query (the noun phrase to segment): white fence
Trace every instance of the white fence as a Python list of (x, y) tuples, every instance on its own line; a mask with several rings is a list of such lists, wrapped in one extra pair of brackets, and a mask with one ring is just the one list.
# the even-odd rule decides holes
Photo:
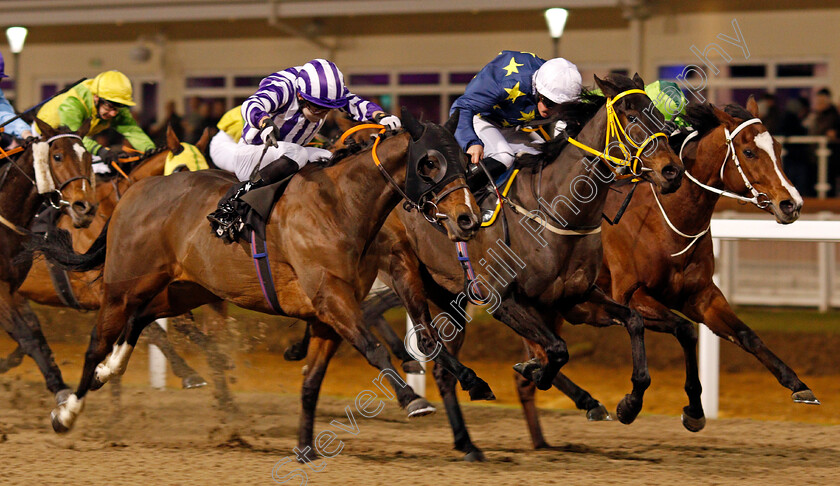
[[(819, 294), (813, 301), (821, 310), (826, 311), (830, 307), (834, 268), (834, 244), (840, 241), (840, 221), (801, 220), (791, 225), (780, 225), (772, 220), (713, 219), (711, 228), (716, 256), (716, 282), (728, 300), (735, 292), (735, 242), (741, 240), (764, 240), (813, 242), (819, 246), (819, 280), (821, 284)], [(717, 418), (719, 409), (719, 339), (704, 326), (700, 326), (699, 347), (699, 366), (700, 378), (703, 389), (702, 398), (703, 407), (707, 418)], [(785, 305), (776, 299), (774, 305)]]

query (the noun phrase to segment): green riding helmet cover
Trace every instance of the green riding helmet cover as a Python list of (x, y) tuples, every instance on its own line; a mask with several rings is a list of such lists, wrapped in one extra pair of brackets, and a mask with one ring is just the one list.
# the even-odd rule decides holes
[[(685, 112), (688, 101), (676, 83), (669, 81), (658, 80), (645, 86), (644, 90), (648, 96), (653, 102), (655, 107), (662, 113), (666, 121), (672, 121), (678, 126), (683, 127), (688, 126), (684, 119)], [(594, 94), (604, 96), (599, 87), (591, 91)]]

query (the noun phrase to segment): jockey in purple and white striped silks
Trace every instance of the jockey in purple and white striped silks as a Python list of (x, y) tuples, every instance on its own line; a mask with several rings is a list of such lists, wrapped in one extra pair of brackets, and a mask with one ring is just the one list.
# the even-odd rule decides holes
[[(322, 59), (315, 59), (301, 66), (289, 68), (270, 75), (263, 79), (258, 90), (243, 103), (241, 111), (244, 122), (242, 138), (231, 152), (233, 156), (215, 162), (219, 167), (235, 173), (240, 180), (247, 180), (258, 163), (261, 168), (284, 156), (294, 160), (300, 169), (309, 162), (331, 156), (327, 150), (304, 146), (313, 139), (331, 109), (337, 109), (347, 112), (355, 121), (378, 121), (393, 129), (399, 128), (400, 124), (398, 117), (385, 114), (380, 106), (351, 93), (345, 85), (342, 73), (332, 62)], [(276, 139), (277, 147), (270, 147), (263, 157), (264, 143), (271, 134), (271, 145)], [(217, 135), (212, 143), (233, 143), (230, 139)]]

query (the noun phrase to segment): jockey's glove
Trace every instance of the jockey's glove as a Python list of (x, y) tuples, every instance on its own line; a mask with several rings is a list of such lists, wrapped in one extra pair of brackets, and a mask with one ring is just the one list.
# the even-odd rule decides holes
[(120, 163), (119, 157), (125, 157), (126, 155), (124, 152), (112, 150), (104, 147), (97, 152), (97, 154), (103, 162), (109, 166), (111, 166), (113, 162)]
[(374, 117), (374, 121), (384, 126), (389, 130), (397, 130), (402, 127), (401, 120), (397, 116), (393, 115), (387, 115), (383, 113), (379, 113)]
[(277, 147), (279, 135), (279, 129), (271, 118), (266, 118), (260, 126), (260, 136), (264, 144), (274, 147)]

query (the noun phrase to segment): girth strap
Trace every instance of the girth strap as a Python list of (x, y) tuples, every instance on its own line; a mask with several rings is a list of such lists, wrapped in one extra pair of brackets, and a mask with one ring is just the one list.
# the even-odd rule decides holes
[(260, 286), (264, 297), (273, 311), (280, 315), (286, 315), (283, 310), (278, 300), (271, 272), (268, 256), (267, 246), (265, 241), (257, 232), (252, 230), (251, 239), (251, 252)]

